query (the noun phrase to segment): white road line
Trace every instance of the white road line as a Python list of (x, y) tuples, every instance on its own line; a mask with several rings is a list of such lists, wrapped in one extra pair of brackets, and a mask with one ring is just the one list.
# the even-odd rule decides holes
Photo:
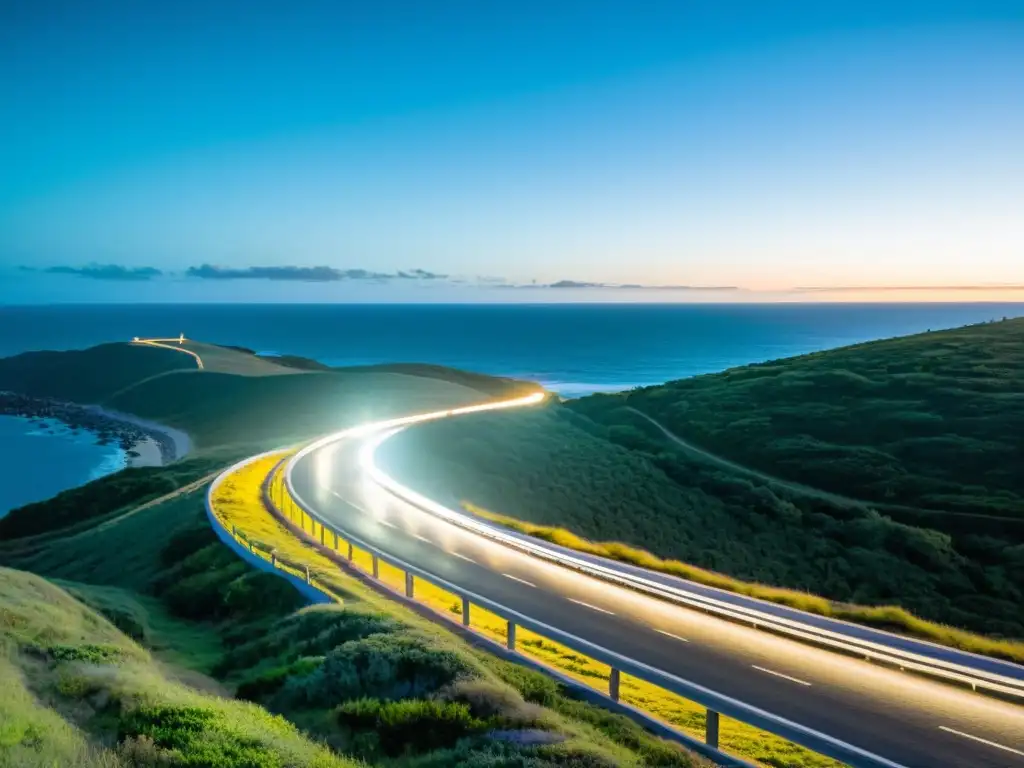
[(751, 665), (753, 668), (768, 674), (779, 677), (804, 686), (810, 687), (812, 683), (804, 681), (794, 677), (765, 668), (755, 665)]
[(689, 642), (688, 639), (660, 629), (655, 628), (655, 631), (663, 635), (682, 642)]
[(419, 534), (412, 534), (414, 538), (415, 538), (425, 543), (432, 544), (431, 540)]
[(359, 504), (352, 501), (342, 495), (337, 491), (333, 489), (329, 489), (330, 493), (340, 500), (342, 501), (363, 513), (368, 513), (368, 510)]
[(467, 556), (457, 552), (453, 552), (449, 553), (456, 557), (468, 562), (475, 564), (478, 562)]
[(596, 611), (610, 615), (615, 615), (612, 611), (607, 610), (582, 601), (571, 598), (567, 598), (569, 601)]
[(536, 585), (530, 582), (513, 575), (506, 573), (501, 574), (510, 579), (523, 584), (531, 587), (536, 588)]
[(394, 524), (384, 519), (380, 519), (379, 522), (380, 524), (389, 528), (395, 529), (396, 527)]
[(986, 739), (965, 733), (943, 726), (939, 726), (939, 729), (971, 740), (985, 744), (992, 747), (1006, 751), (1019, 756), (1024, 756), (1024, 752)]

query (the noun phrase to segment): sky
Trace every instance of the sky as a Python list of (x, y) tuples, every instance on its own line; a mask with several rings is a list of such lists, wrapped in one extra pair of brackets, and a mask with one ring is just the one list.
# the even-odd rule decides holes
[(198, 301), (707, 301), (1024, 300), (1024, 2), (815, 1), (477, 2), (178, 2), (14, 0), (0, 4), (0, 303)]

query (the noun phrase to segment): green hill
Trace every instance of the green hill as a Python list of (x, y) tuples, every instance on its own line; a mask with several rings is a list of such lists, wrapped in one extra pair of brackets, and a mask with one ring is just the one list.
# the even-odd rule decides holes
[[(1024, 420), (1024, 321), (1012, 321), (863, 345), (695, 378), (613, 396), (593, 396), (526, 412), (497, 412), (419, 426), (387, 443), (381, 457), (399, 477), (420, 490), (453, 503), (464, 501), (530, 523), (561, 527), (592, 540), (617, 541), (739, 579), (811, 593), (844, 604), (901, 606), (924, 618), (997, 637), (1024, 638), (1024, 474)], [(921, 632), (897, 615), (835, 607), (836, 613), (905, 631)], [(694, 447), (684, 448), (630, 408), (652, 416)], [(736, 467), (705, 455), (708, 450), (745, 466)], [(780, 598), (800, 603), (799, 595)]]
[(196, 366), (194, 360), (188, 356), (166, 349), (122, 343), (110, 343), (78, 351), (49, 351), (31, 352), (0, 359), (0, 391), (10, 391), (42, 398), (50, 398), (86, 404), (96, 404), (118, 391), (145, 379), (174, 371), (193, 370)]

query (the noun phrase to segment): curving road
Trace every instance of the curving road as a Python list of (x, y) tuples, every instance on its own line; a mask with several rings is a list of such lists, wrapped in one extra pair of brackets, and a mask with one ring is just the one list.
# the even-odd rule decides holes
[[(424, 570), (538, 620), (587, 639), (602, 646), (832, 736), (911, 768), (1000, 768), (1024, 766), (1024, 707), (838, 654), (663, 601), (546, 562), (456, 526), (391, 495), (369, 480), (359, 461), (371, 433), (323, 446), (297, 460), (292, 469), (293, 487), (300, 499), (340, 528)], [(994, 669), (1024, 673), (1018, 666), (985, 660)], [(709, 590), (669, 576), (658, 577), (699, 590)], [(882, 639), (894, 636), (856, 627)]]

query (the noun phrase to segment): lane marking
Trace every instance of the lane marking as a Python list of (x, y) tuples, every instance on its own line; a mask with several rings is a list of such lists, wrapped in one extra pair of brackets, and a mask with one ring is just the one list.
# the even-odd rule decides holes
[(451, 554), (456, 557), (468, 562), (475, 564), (478, 562), (467, 556), (457, 552), (452, 552)]
[(779, 677), (804, 686), (811, 687), (812, 683), (778, 672), (755, 665), (750, 665), (755, 669), (774, 676)]
[(396, 527), (394, 524), (384, 519), (380, 519), (379, 522), (380, 524), (389, 528), (395, 529)]
[(689, 640), (687, 639), (667, 631), (655, 628), (655, 631), (663, 635), (682, 642), (689, 642)]
[(413, 533), (413, 537), (424, 543), (432, 544), (431, 540), (419, 534), (418, 534)]
[(615, 615), (613, 612), (597, 606), (572, 598), (566, 598), (571, 602), (591, 609), (605, 614), (611, 615)]
[(939, 726), (940, 730), (966, 738), (996, 748), (1024, 757), (1024, 752), (986, 739), (952, 729), (945, 726)]
[(530, 582), (516, 576), (506, 573), (501, 574), (510, 579), (523, 584), (531, 587), (536, 588), (536, 585)]
[(368, 510), (364, 507), (357, 503), (352, 501), (335, 490), (333, 489), (328, 489), (330, 493), (343, 502), (356, 509), (361, 512), (368, 514)]

